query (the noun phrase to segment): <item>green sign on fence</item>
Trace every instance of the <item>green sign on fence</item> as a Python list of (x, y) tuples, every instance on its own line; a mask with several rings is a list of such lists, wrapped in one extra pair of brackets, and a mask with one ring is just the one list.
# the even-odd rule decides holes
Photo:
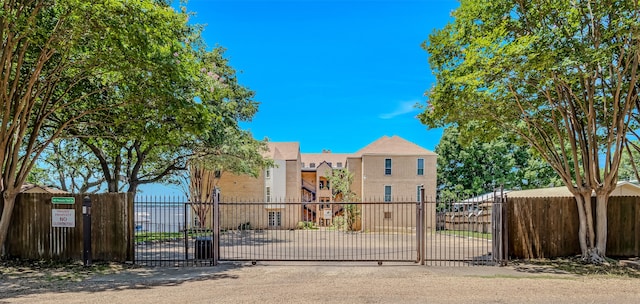
[(52, 197), (52, 203), (55, 204), (75, 204), (75, 198), (73, 197)]

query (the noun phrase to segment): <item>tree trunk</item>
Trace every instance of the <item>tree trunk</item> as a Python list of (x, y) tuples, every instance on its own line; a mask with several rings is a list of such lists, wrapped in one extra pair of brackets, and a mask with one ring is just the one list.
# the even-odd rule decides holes
[(127, 193), (130, 193), (135, 196), (137, 193), (137, 188), (138, 188), (140, 184), (137, 182), (130, 182), (129, 185), (129, 189), (128, 187)]
[(108, 189), (107, 189), (109, 193), (117, 193), (118, 191), (118, 181), (115, 179), (107, 179), (107, 181)]
[(9, 225), (11, 220), (12, 215), (15, 204), (15, 200), (18, 193), (7, 192), (3, 192), (2, 195), (3, 204), (2, 213), (0, 217), (0, 249), (2, 249), (0, 252), (0, 257), (4, 256), (6, 252), (4, 252), (5, 247), (4, 246), (7, 238)]
[(605, 194), (598, 194), (596, 198), (596, 210), (597, 232), (597, 242), (596, 244), (597, 252), (600, 256), (600, 257), (604, 258), (606, 254), (607, 241), (608, 225), (608, 218), (607, 214), (608, 206), (608, 201), (609, 195)]
[(592, 191), (590, 189), (588, 194), (583, 194), (583, 202), (585, 210), (585, 214), (587, 222), (587, 236), (588, 244), (587, 244), (589, 248), (595, 248), (595, 235), (593, 217), (593, 210), (591, 202), (591, 197)]
[[(607, 231), (606, 210), (607, 195), (604, 196), (604, 203), (600, 203), (600, 195), (597, 196), (597, 216), (596, 221), (598, 234), (596, 239), (596, 233), (593, 221), (593, 213), (591, 205), (591, 191), (588, 193), (583, 193), (575, 194), (578, 210), (580, 223), (579, 234), (579, 239), (581, 250), (581, 255), (583, 260), (589, 263), (596, 264), (600, 264), (604, 262), (604, 254), (606, 251), (606, 236)], [(601, 213), (604, 213), (604, 220), (601, 219)]]
[(580, 194), (575, 194), (575, 198), (576, 200), (579, 218), (579, 241), (581, 250), (581, 254), (583, 258), (587, 256), (589, 247), (587, 243), (587, 224), (585, 208), (584, 203), (584, 197)]

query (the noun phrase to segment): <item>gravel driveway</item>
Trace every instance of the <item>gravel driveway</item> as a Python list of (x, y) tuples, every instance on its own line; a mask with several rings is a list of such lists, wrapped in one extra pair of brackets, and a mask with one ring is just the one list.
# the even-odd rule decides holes
[(378, 266), (371, 263), (349, 264), (289, 263), (272, 263), (246, 264), (226, 264), (214, 267), (154, 268), (141, 268), (127, 269), (113, 274), (93, 275), (76, 282), (40, 280), (17, 276), (4, 276), (0, 282), (0, 303), (303, 303), (544, 303), (640, 303), (640, 280), (616, 276), (596, 275), (583, 276), (560, 273), (555, 270), (543, 267), (427, 267), (410, 264), (386, 264)]

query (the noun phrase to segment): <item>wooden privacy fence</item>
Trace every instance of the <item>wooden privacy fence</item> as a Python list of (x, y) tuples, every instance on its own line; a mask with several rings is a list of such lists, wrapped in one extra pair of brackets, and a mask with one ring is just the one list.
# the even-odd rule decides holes
[[(509, 233), (509, 253), (511, 257), (528, 259), (535, 258), (547, 258), (576, 255), (581, 253), (578, 237), (579, 221), (575, 199), (571, 197), (550, 197), (548, 198), (507, 198), (507, 206)], [(635, 257), (640, 256), (640, 197), (622, 196), (614, 196), (609, 198), (608, 209), (608, 227), (607, 256), (616, 257)], [(592, 201), (595, 219), (595, 197)]]
[[(82, 260), (83, 248), (83, 208), (82, 203), (84, 195), (37, 193), (20, 193), (17, 198), (8, 233), (5, 252), (8, 256), (26, 259), (74, 260)], [(123, 193), (90, 194), (91, 204), (91, 226), (92, 260), (113, 261), (123, 262), (133, 260), (134, 255), (133, 236), (134, 231), (133, 218), (133, 196)], [(58, 197), (71, 197), (75, 200), (63, 199)], [(55, 197), (55, 202), (61, 202), (55, 204), (51, 201)], [(69, 218), (72, 214), (73, 220)]]
[(483, 213), (479, 214), (458, 211), (452, 212), (439, 212), (437, 215), (438, 219), (438, 230), (448, 230), (469, 231), (481, 233), (491, 233), (492, 225), (491, 221), (492, 217), (491, 210), (483, 210)]

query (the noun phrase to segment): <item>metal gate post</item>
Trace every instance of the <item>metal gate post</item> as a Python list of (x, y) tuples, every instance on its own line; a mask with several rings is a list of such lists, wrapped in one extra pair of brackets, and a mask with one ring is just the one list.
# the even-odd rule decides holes
[(502, 234), (501, 232), (502, 240), (502, 255), (501, 257), (502, 261), (501, 265), (506, 267), (509, 257), (509, 252), (508, 254), (509, 246), (509, 234), (507, 204), (507, 197), (501, 189), (502, 195), (501, 194), (502, 199), (501, 210)]
[(507, 216), (506, 196), (502, 187), (499, 188), (500, 193), (496, 193), (499, 189), (494, 189), (494, 203), (492, 209), (492, 245), (493, 261), (501, 266), (505, 266), (508, 258), (508, 223), (506, 218)]
[(219, 188), (215, 187), (213, 191), (213, 197), (212, 220), (213, 225), (212, 230), (213, 235), (212, 242), (212, 259), (213, 257), (212, 263), (215, 267), (218, 263), (220, 256), (220, 245), (219, 241), (220, 235), (220, 193)]
[(417, 262), (421, 265), (425, 265), (425, 259), (424, 255), (426, 251), (424, 247), (426, 245), (425, 224), (425, 218), (424, 214), (425, 210), (424, 205), (425, 200), (424, 193), (424, 185), (420, 185), (420, 196), (417, 201), (417, 221), (416, 226), (417, 248), (417, 255), (418, 257)]
[(88, 266), (92, 265), (92, 249), (91, 226), (91, 206), (92, 204), (90, 196), (85, 196), (82, 203), (83, 225), (83, 262), (84, 266)]
[[(188, 261), (189, 259), (189, 233), (188, 229), (190, 229), (189, 225), (187, 223), (189, 220), (187, 216), (188, 212), (191, 213), (192, 209), (193, 210), (192, 206), (190, 202), (186, 202), (185, 204), (184, 202), (184, 219), (183, 217), (184, 223), (184, 236), (183, 234), (184, 240), (184, 261)], [(194, 254), (194, 259), (195, 257), (195, 252)]]

